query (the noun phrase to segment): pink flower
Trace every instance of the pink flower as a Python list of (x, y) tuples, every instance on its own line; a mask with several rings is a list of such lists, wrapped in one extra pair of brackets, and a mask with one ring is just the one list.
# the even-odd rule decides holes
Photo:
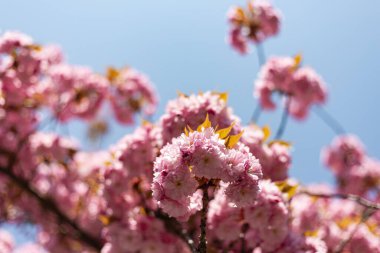
[(239, 130), (240, 119), (232, 113), (232, 109), (226, 105), (226, 93), (217, 93), (207, 92), (202, 94), (186, 96), (181, 94), (177, 99), (168, 102), (165, 113), (160, 119), (159, 123), (162, 130), (163, 142), (165, 144), (171, 141), (171, 139), (179, 136), (184, 131), (185, 127), (190, 126), (190, 128), (195, 129), (203, 122), (207, 114), (213, 126), (217, 126), (220, 128), (225, 128), (230, 126), (234, 122), (235, 124), (232, 130), (233, 133), (237, 133)]
[(13, 238), (12, 238), (11, 234), (4, 230), (0, 230), (0, 253), (9, 253), (13, 252), (14, 244)]
[(50, 81), (50, 85), (47, 89), (47, 92), (50, 92), (50, 100), (49, 104), (58, 119), (62, 121), (66, 121), (73, 117), (77, 117), (85, 119), (90, 119), (95, 117), (106, 95), (108, 84), (107, 80), (101, 76), (94, 73), (89, 69), (84, 67), (64, 65), (58, 65), (51, 68), (49, 72)]
[(324, 149), (322, 153), (322, 158), (326, 166), (328, 166), (334, 173), (339, 174), (343, 174), (347, 172), (351, 167), (359, 165), (363, 162), (365, 155), (365, 150), (363, 145), (357, 137), (352, 135), (347, 135), (345, 136), (340, 136), (334, 139), (332, 144)]
[(300, 57), (299, 55), (294, 58), (286, 57), (276, 57), (270, 58), (260, 71), (259, 76), (255, 83), (255, 89), (254, 94), (260, 101), (262, 108), (269, 110), (273, 110), (276, 106), (272, 99), (272, 94), (276, 92), (287, 96), (289, 101), (288, 109), (288, 113), (295, 118), (300, 120), (305, 119), (312, 105), (325, 103), (327, 95), (326, 87), (322, 79), (314, 70), (309, 67), (300, 67)]
[[(161, 154), (156, 160), (154, 166), (154, 176), (152, 188), (154, 198), (157, 200), (160, 207), (171, 216), (186, 220), (191, 210), (192, 201), (200, 199), (193, 195), (202, 180), (222, 180), (226, 183), (229, 183), (226, 192), (232, 202), (238, 205), (243, 205), (254, 202), (259, 191), (258, 182), (262, 175), (260, 164), (242, 143), (228, 148), (228, 141), (221, 139), (220, 133), (215, 131), (212, 127), (202, 128), (198, 131), (194, 131), (175, 138), (161, 150)], [(224, 136), (229, 138), (233, 137)]]
[(232, 7), (227, 14), (230, 25), (229, 42), (232, 46), (235, 49), (242, 54), (246, 54), (248, 52), (247, 47), (248, 42), (259, 43), (270, 37), (278, 34), (280, 23), (280, 13), (267, 1), (264, 0), (260, 1), (249, 1), (246, 9), (239, 7)]
[(152, 115), (155, 111), (157, 106), (158, 100), (157, 96), (152, 84), (146, 76), (131, 68), (124, 68), (120, 70), (109, 69), (108, 77), (112, 86), (110, 92), (110, 99), (111, 105), (117, 120), (121, 123), (126, 124), (130, 124), (134, 122), (134, 113), (142, 112), (146, 115)]

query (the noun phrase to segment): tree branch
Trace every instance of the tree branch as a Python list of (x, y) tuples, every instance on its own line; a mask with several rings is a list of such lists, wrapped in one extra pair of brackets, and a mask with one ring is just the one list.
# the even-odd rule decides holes
[(276, 139), (280, 139), (282, 136), (285, 130), (289, 114), (288, 110), (291, 98), (289, 96), (285, 95), (284, 96), (286, 101), (285, 102), (285, 103), (282, 116), (281, 118), (280, 125), (276, 133), (275, 138)]
[(330, 194), (320, 193), (314, 193), (304, 189), (297, 192), (300, 194), (304, 194), (312, 197), (325, 198), (333, 198), (344, 199), (353, 201), (362, 206), (369, 209), (380, 210), (380, 203), (373, 202), (359, 196), (351, 194), (335, 193)]
[(188, 234), (186, 230), (182, 228), (182, 226), (176, 219), (172, 218), (165, 214), (159, 209), (153, 212), (153, 213), (156, 218), (162, 220), (164, 223), (166, 229), (173, 234), (180, 237), (188, 246), (190, 249), (192, 253), (197, 253), (196, 248), (193, 240)]
[(375, 213), (375, 209), (365, 208), (362, 213), (361, 218), (360, 220), (350, 232), (346, 238), (340, 242), (336, 248), (335, 247), (334, 253), (343, 253), (345, 248), (351, 240), (359, 228), (361, 224), (365, 222)]
[(11, 180), (19, 187), (23, 190), (38, 202), (43, 208), (47, 210), (53, 214), (57, 217), (59, 221), (71, 228), (70, 236), (75, 239), (83, 242), (94, 249), (98, 252), (100, 252), (103, 246), (102, 240), (99, 238), (93, 236), (89, 233), (81, 228), (71, 219), (67, 215), (61, 211), (57, 205), (53, 200), (38, 193), (28, 181), (20, 176), (16, 175), (12, 170), (18, 159), (18, 155), (27, 141), (29, 137), (29, 134), (25, 138), (20, 141), (18, 148), (14, 153), (12, 153), (5, 151), (1, 152), (9, 156), (8, 167), (0, 167), (0, 173), (6, 176)]
[(207, 251), (207, 240), (206, 236), (207, 224), (207, 215), (209, 200), (208, 189), (209, 185), (207, 184), (205, 184), (202, 188), (203, 192), (202, 203), (203, 204), (201, 212), (201, 233), (199, 238), (198, 253), (206, 253)]

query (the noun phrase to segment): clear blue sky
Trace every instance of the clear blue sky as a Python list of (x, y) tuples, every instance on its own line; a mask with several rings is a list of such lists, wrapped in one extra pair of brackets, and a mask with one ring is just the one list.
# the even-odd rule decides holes
[[(128, 64), (146, 73), (156, 85), (161, 100), (157, 118), (163, 111), (167, 100), (175, 97), (177, 90), (187, 93), (209, 90), (229, 91), (230, 95), (229, 102), (237, 115), (247, 122), (256, 103), (252, 96), (252, 86), (258, 70), (256, 53), (243, 57), (234, 52), (225, 42), (227, 29), (226, 13), (231, 4), (245, 4), (245, 1), (209, 0), (184, 1), (172, 0), (151, 1), (143, 0), (126, 1), (106, 0), (72, 0), (60, 1), (38, 0), (31, 1), (19, 0), (0, 0), (1, 11), (0, 20), (0, 31), (15, 29), (29, 34), (42, 43), (56, 43), (61, 45), (70, 63), (87, 65), (100, 72), (110, 65), (121, 66)], [(298, 52), (303, 52), (305, 64), (314, 67), (323, 77), (328, 84), (329, 100), (326, 107), (345, 127), (347, 131), (357, 134), (364, 142), (370, 155), (380, 158), (379, 108), (380, 104), (380, 0), (356, 1), (277, 0), (273, 3), (282, 11), (283, 21), (280, 35), (266, 42), (264, 46), (267, 55), (293, 55)], [(304, 124), (290, 120), (284, 136), (294, 144), (292, 175), (307, 183), (311, 182), (332, 181), (331, 175), (320, 163), (320, 148), (331, 141), (334, 135), (314, 114)], [(269, 113), (259, 122), (276, 128), (280, 118), (280, 113)], [(130, 129), (115, 126), (106, 144), (113, 143)], [(75, 124), (70, 126), (70, 132), (79, 137), (83, 134), (83, 126)]]

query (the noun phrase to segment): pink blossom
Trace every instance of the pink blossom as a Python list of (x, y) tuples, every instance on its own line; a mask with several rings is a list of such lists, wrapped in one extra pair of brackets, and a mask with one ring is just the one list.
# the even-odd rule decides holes
[(289, 57), (271, 57), (261, 69), (258, 78), (255, 83), (255, 88), (254, 95), (258, 98), (263, 109), (271, 110), (275, 109), (276, 106), (272, 99), (272, 94), (277, 92), (277, 93), (288, 96), (289, 103), (287, 112), (295, 118), (300, 120), (305, 119), (311, 106), (325, 103), (327, 96), (326, 88), (323, 80), (311, 67), (300, 67), (300, 57), (299, 55), (293, 58)]
[(247, 46), (248, 42), (259, 43), (270, 37), (277, 35), (279, 31), (280, 21), (280, 16), (279, 11), (274, 8), (268, 1), (263, 0), (259, 1), (249, 1), (246, 9), (239, 7), (234, 7), (230, 9), (227, 15), (230, 24), (229, 41), (232, 47), (242, 54), (246, 54), (248, 51)]
[(144, 113), (146, 115), (152, 115), (155, 111), (157, 106), (158, 100), (157, 96), (152, 84), (146, 76), (131, 68), (124, 68), (119, 71), (115, 70), (117, 76), (109, 78), (112, 86), (110, 90), (110, 102), (116, 118), (121, 123), (126, 124), (130, 124), (134, 122), (134, 114), (140, 112)]
[(234, 122), (235, 124), (231, 132), (236, 134), (239, 130), (240, 119), (232, 113), (232, 109), (228, 107), (225, 98), (226, 94), (222, 93), (205, 92), (197, 95), (193, 94), (188, 96), (182, 94), (176, 99), (168, 102), (165, 113), (160, 119), (159, 123), (162, 130), (163, 142), (165, 144), (171, 141), (171, 139), (179, 136), (184, 131), (185, 127), (190, 126), (190, 128), (195, 129), (203, 122), (207, 114), (213, 126), (217, 126), (220, 128), (225, 128), (230, 126)]
[(12, 237), (11, 234), (4, 230), (0, 230), (0, 253), (11, 253), (13, 250), (14, 246), (14, 242)]

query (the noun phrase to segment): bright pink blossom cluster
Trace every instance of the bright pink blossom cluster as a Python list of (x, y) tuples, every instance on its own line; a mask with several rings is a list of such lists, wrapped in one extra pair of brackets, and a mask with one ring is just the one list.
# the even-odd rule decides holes
[(216, 132), (209, 124), (206, 128), (202, 127), (197, 131), (193, 131), (176, 138), (170, 143), (161, 149), (161, 154), (154, 163), (154, 177), (152, 189), (154, 197), (160, 207), (171, 216), (175, 217), (182, 220), (187, 220), (189, 216), (202, 207), (200, 201), (198, 189), (204, 184), (211, 180), (224, 182), (228, 184), (225, 190), (226, 197), (239, 206), (244, 206), (253, 202), (259, 190), (258, 182), (262, 176), (261, 171), (261, 167), (258, 161), (242, 143), (235, 147), (229, 144), (231, 139), (238, 136), (228, 136), (229, 130), (223, 130)]
[(228, 15), (228, 20), (230, 24), (230, 28), (228, 40), (232, 47), (240, 53), (245, 55), (248, 51), (248, 42), (260, 43), (269, 37), (276, 35), (279, 31), (280, 23), (280, 13), (266, 0), (260, 0), (256, 1), (250, 0), (246, 9), (239, 7), (234, 7), (229, 10)]
[(380, 162), (373, 158), (369, 157), (366, 153), (364, 146), (356, 136), (350, 135), (343, 135), (335, 138), (331, 145), (325, 148), (322, 153), (322, 157), (326, 166), (331, 169), (336, 177), (338, 185), (338, 188), (341, 192), (357, 194), (367, 196), (373, 191), (379, 191), (380, 177)]
[(295, 58), (287, 57), (271, 57), (261, 69), (258, 78), (255, 83), (255, 88), (254, 95), (258, 98), (263, 109), (272, 110), (276, 107), (272, 97), (273, 93), (278, 93), (286, 96), (286, 107), (289, 114), (297, 119), (305, 119), (307, 116), (311, 106), (315, 104), (323, 104), (326, 100), (327, 94), (325, 85), (322, 79), (312, 68), (300, 66), (301, 57), (298, 54)]

